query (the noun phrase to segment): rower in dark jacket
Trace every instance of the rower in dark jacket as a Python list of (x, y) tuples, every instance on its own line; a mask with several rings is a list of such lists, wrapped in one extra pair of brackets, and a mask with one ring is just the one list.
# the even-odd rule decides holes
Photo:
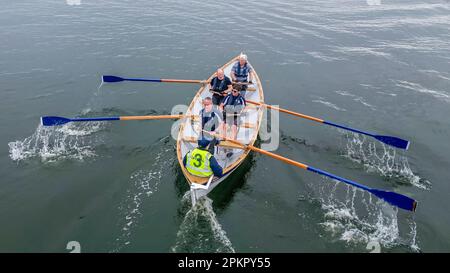
[(238, 128), (240, 120), (241, 113), (246, 106), (246, 102), (244, 98), (240, 95), (241, 85), (233, 85), (233, 89), (231, 94), (227, 96), (221, 104), (219, 109), (223, 111), (223, 121), (221, 130), (223, 138), (227, 138), (227, 124), (231, 126), (231, 139), (237, 139)]
[(223, 70), (219, 68), (216, 73), (216, 75), (211, 81), (209, 85), (209, 89), (213, 94), (212, 98), (213, 104), (217, 106), (221, 103), (225, 96), (227, 96), (229, 92), (231, 92), (232, 88), (232, 84), (230, 78), (224, 75), (224, 71)]

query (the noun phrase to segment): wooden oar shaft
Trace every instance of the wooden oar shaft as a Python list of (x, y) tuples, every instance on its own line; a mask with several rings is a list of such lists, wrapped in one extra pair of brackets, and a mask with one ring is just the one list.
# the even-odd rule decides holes
[[(307, 170), (308, 166), (307, 165), (290, 159), (273, 153), (267, 151), (253, 146), (254, 145), (245, 145), (239, 141), (227, 138), (225, 140), (234, 144), (242, 146), (254, 151), (261, 153), (281, 161), (301, 168)], [(203, 130), (204, 132), (216, 137), (220, 138), (220, 136), (216, 134)]]
[(259, 105), (272, 109), (285, 113), (293, 115), (299, 117), (314, 121), (322, 123), (325, 121), (323, 120), (318, 118), (303, 114), (295, 112), (281, 108), (277, 107), (262, 103), (246, 100), (246, 102), (257, 105)]
[[(267, 151), (262, 149), (260, 149), (251, 145), (242, 145), (249, 149), (266, 155), (281, 161), (301, 168), (307, 170), (308, 166), (304, 164), (290, 159), (273, 153)], [(239, 142), (234, 140), (229, 139), (225, 139), (228, 141), (235, 144), (239, 144), (241, 145), (243, 144)]]

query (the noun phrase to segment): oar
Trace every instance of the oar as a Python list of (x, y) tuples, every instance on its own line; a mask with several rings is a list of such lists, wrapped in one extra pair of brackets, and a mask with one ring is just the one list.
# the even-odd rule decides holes
[(314, 117), (303, 114), (272, 106), (262, 103), (246, 100), (246, 102), (257, 105), (259, 105), (285, 113), (289, 114), (314, 121), (347, 130), (357, 133), (366, 135), (374, 138), (388, 145), (407, 150), (409, 146), (410, 142), (406, 140), (397, 137), (382, 135), (378, 135), (351, 128), (349, 127), (330, 122)]
[(108, 117), (84, 118), (71, 118), (73, 119), (63, 117), (53, 116), (49, 116), (41, 117), (41, 122), (43, 126), (52, 126), (61, 125), (65, 124), (69, 122), (81, 122), (100, 121), (104, 121), (127, 120), (146, 120), (169, 119), (176, 119), (186, 117), (194, 117), (196, 116), (176, 115), (157, 115), (155, 116), (130, 116)]
[(116, 76), (109, 75), (105, 75), (103, 76), (102, 77), (102, 81), (111, 83), (113, 82), (132, 81), (151, 82), (162, 82), (181, 83), (194, 83), (199, 84), (206, 83), (206, 81), (200, 80), (192, 80), (172, 79), (151, 79), (131, 78), (124, 78)]
[(253, 83), (247, 82), (232, 82), (233, 84), (240, 85), (251, 85), (254, 83), (252, 82)]
[[(415, 211), (417, 204), (415, 200), (411, 198), (394, 192), (370, 188), (366, 186), (360, 184), (354, 181), (344, 178), (338, 176), (316, 168), (307, 165), (287, 158), (264, 150), (255, 147), (251, 145), (245, 145), (238, 141), (226, 138), (225, 140), (232, 143), (242, 146), (254, 151), (271, 157), (281, 161), (295, 166), (306, 170), (320, 174), (345, 183), (356, 187), (369, 192), (391, 204), (400, 208), (411, 211)], [(220, 136), (203, 130), (203, 131), (216, 137), (220, 139)]]

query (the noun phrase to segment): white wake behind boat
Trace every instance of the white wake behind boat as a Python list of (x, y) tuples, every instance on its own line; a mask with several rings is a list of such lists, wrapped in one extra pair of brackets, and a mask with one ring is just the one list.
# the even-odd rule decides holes
[[(192, 175), (186, 169), (183, 164), (183, 157), (190, 151), (197, 147), (197, 141), (201, 133), (201, 120), (197, 119), (184, 119), (180, 125), (177, 141), (177, 157), (183, 173), (190, 187), (192, 203), (195, 204), (199, 198), (206, 195), (227, 178), (232, 172), (236, 170), (249, 154), (250, 150), (241, 148), (243, 147), (226, 141), (221, 141), (217, 147), (214, 156), (223, 169), (223, 176), (219, 178), (217, 177), (205, 178)], [(257, 138), (263, 114), (263, 108), (248, 104), (240, 116), (240, 125), (238, 131), (237, 139), (240, 143), (253, 145)], [(253, 70), (253, 84), (249, 86), (244, 95), (246, 99), (263, 103), (264, 101), (263, 89), (259, 78), (255, 70)], [(207, 97), (212, 97), (207, 84), (199, 89), (188, 109), (185, 115), (198, 115), (202, 107), (202, 100)], [(239, 55), (224, 65), (222, 67), (226, 76), (230, 77), (231, 69), (234, 64), (238, 61)], [(230, 157), (225, 156), (230, 151), (234, 154)], [(216, 75), (214, 74), (209, 77), (208, 82)]]

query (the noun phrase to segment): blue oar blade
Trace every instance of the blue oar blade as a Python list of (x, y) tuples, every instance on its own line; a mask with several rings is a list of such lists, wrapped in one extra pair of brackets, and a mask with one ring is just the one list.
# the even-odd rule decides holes
[(46, 117), (41, 117), (41, 122), (43, 126), (52, 126), (61, 125), (67, 123), (71, 121), (71, 119), (61, 117), (53, 116), (44, 116)]
[(393, 192), (380, 190), (376, 189), (371, 189), (370, 192), (380, 198), (393, 205), (406, 210), (412, 211), (414, 212), (416, 208), (417, 204), (417, 202), (413, 199), (409, 197)]
[(406, 140), (399, 138), (390, 136), (378, 135), (374, 135), (374, 138), (388, 145), (390, 145), (398, 148), (407, 150), (409, 146), (410, 142)]
[(102, 78), (102, 81), (105, 82), (119, 82), (124, 81), (124, 79), (120, 77), (108, 75), (104, 75)]

